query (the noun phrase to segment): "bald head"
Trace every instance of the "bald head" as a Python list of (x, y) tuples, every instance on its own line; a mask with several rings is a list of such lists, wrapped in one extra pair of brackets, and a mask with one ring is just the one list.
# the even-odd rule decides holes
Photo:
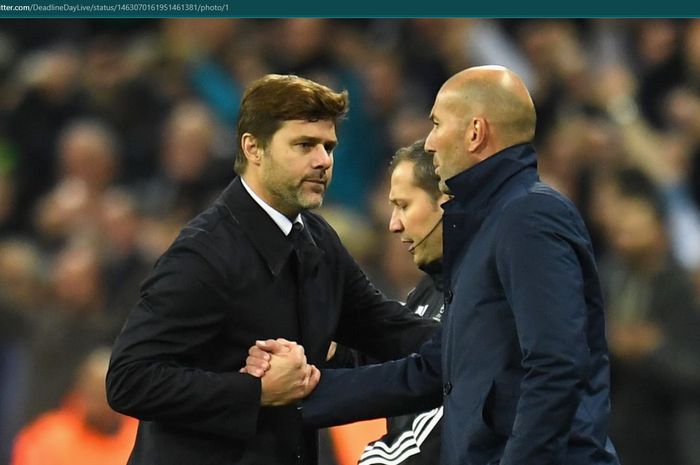
[(426, 140), (425, 150), (434, 154), (433, 163), (440, 178), (439, 186), (443, 193), (451, 193), (446, 183), (448, 179), (512, 145), (533, 141), (536, 119), (534, 106), (527, 89), (520, 78), (513, 72), (503, 67), (495, 66), (482, 66), (467, 69), (451, 77), (438, 92), (431, 113), (433, 127)]
[(453, 107), (467, 118), (474, 116), (481, 116), (490, 124), (493, 136), (497, 138), (498, 150), (518, 143), (529, 142), (534, 138), (536, 115), (533, 102), (527, 89), (520, 77), (512, 71), (502, 66), (479, 66), (466, 69), (452, 76), (443, 86), (440, 91)]

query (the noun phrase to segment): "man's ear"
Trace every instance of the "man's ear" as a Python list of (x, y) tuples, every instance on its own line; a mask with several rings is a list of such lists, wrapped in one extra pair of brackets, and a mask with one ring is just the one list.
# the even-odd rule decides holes
[(487, 139), (490, 129), (486, 120), (481, 117), (473, 117), (466, 130), (465, 135), (465, 145), (469, 152), (477, 152), (487, 143)]
[(241, 138), (241, 147), (244, 155), (250, 164), (259, 165), (261, 158), (264, 153), (264, 149), (260, 144), (258, 139), (250, 133), (244, 133)]

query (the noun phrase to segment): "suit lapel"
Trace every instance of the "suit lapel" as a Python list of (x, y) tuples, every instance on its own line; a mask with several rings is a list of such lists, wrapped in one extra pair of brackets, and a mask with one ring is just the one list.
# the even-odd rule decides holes
[[(298, 314), (300, 343), (304, 345), (307, 356), (311, 363), (322, 363), (326, 357), (328, 340), (327, 319), (331, 310), (326, 308), (330, 303), (324, 300), (327, 281), (332, 270), (324, 269), (325, 251), (319, 246), (322, 240), (315, 234), (321, 234), (319, 229), (314, 234), (313, 228), (319, 228), (318, 221), (308, 214), (303, 214), (305, 227), (302, 233), (307, 235), (305, 243), (299, 252), (301, 265), (298, 269)], [(278, 275), (294, 250), (293, 245), (269, 216), (250, 196), (243, 186), (239, 177), (236, 177), (220, 196), (219, 200), (228, 210), (265, 262), (273, 275)]]
[(328, 309), (326, 307), (329, 302), (324, 302), (321, 296), (326, 294), (321, 291), (326, 288), (329, 270), (321, 270), (326, 252), (319, 246), (320, 240), (314, 239), (311, 229), (313, 222), (304, 214), (304, 222), (306, 226), (302, 232), (306, 236), (298, 253), (301, 263), (298, 270), (299, 278), (299, 310), (300, 332), (305, 348), (307, 356), (312, 363), (319, 363), (325, 360), (328, 347), (326, 347), (325, 328)]
[(257, 251), (264, 259), (272, 275), (278, 275), (293, 250), (293, 246), (280, 229), (265, 211), (255, 202), (242, 185), (240, 178), (236, 177), (220, 196), (218, 202), (222, 203), (229, 211), (233, 219), (237, 222)]

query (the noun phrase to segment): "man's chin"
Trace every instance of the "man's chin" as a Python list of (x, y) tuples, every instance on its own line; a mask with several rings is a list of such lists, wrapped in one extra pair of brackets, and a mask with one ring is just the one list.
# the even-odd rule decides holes
[(305, 196), (299, 199), (300, 206), (305, 210), (309, 210), (318, 208), (322, 206), (323, 202), (323, 195), (316, 195), (312, 196)]

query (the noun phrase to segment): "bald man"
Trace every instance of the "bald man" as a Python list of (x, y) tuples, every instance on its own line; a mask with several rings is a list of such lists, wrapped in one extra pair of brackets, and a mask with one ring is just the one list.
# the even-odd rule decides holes
[(609, 396), (609, 368), (601, 293), (588, 232), (574, 204), (538, 179), (535, 150), (532, 146), (536, 119), (533, 101), (519, 76), (504, 67), (489, 66), (466, 69), (450, 78), (439, 91), (430, 116), (433, 126), (424, 147), (433, 154), (441, 190), (452, 198), (443, 204), (445, 313), (442, 332), (415, 355), (399, 361), (349, 370), (323, 370), (319, 386), (303, 404), (303, 417), (311, 425), (322, 426), (433, 407), (444, 401), (444, 410), (441, 464), (448, 465), (607, 465), (620, 463), (608, 436)]

